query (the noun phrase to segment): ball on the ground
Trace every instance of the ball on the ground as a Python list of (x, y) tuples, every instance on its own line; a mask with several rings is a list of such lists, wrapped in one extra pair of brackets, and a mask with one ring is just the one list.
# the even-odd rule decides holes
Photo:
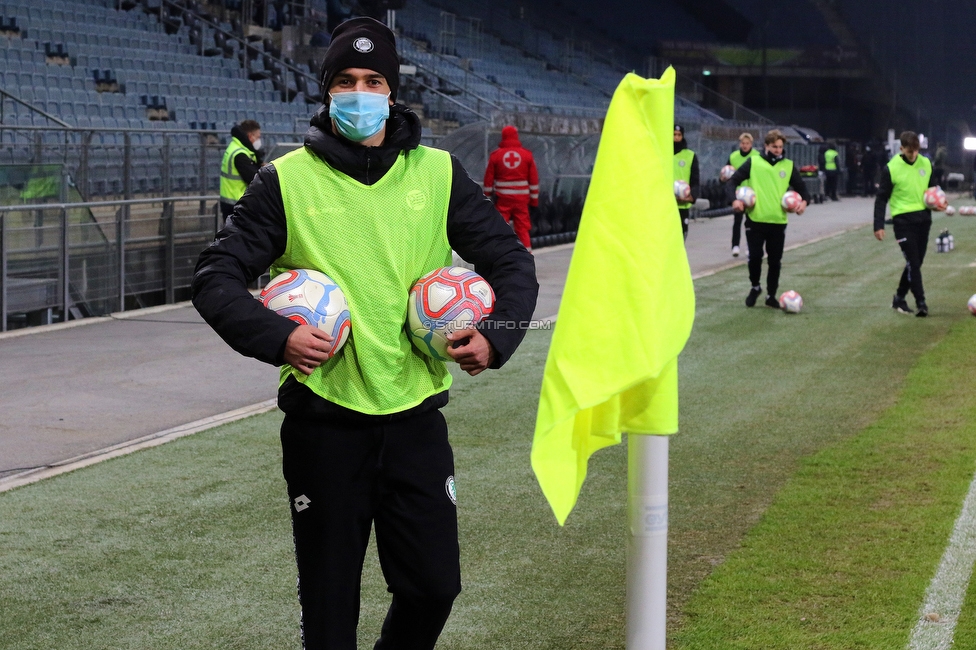
[(803, 300), (799, 293), (793, 290), (789, 290), (782, 293), (779, 298), (779, 305), (782, 310), (787, 313), (798, 313), (801, 311), (803, 304)]
[(445, 337), (452, 332), (469, 328), (484, 319), (493, 309), (495, 298), (493, 290), (486, 280), (474, 271), (460, 267), (443, 267), (430, 272), (416, 282), (410, 292), (407, 315), (407, 332), (412, 344), (421, 352), (439, 361), (452, 361), (446, 351), (450, 342)]
[(743, 186), (736, 189), (735, 197), (744, 203), (746, 208), (751, 208), (755, 206), (756, 202), (756, 193), (751, 187)]
[(970, 312), (976, 317), (976, 293), (968, 300), (967, 306)]
[(793, 190), (789, 190), (782, 196), (781, 203), (783, 209), (790, 213), (795, 213), (799, 207), (803, 200), (800, 194)]
[(680, 202), (687, 203), (692, 200), (691, 188), (687, 182), (680, 180), (674, 181), (673, 189), (676, 199)]
[(924, 202), (927, 208), (938, 210), (942, 210), (946, 208), (948, 204), (948, 200), (942, 188), (938, 186), (934, 186), (927, 189), (924, 194)]
[(311, 325), (328, 333), (334, 338), (330, 355), (335, 355), (342, 347), (348, 338), (351, 330), (351, 323), (347, 300), (340, 287), (328, 276), (320, 271), (308, 269), (288, 270), (274, 277), (261, 293), (260, 298), (264, 306), (287, 318), (303, 325)]
[(722, 182), (727, 182), (735, 174), (736, 168), (731, 165), (725, 165), (720, 171), (719, 177)]
[(959, 215), (971, 216), (976, 215), (976, 206), (961, 206), (958, 210)]
[(949, 205), (950, 206), (947, 206), (945, 210), (945, 214), (948, 216), (953, 216), (956, 214), (956, 210), (953, 206)]

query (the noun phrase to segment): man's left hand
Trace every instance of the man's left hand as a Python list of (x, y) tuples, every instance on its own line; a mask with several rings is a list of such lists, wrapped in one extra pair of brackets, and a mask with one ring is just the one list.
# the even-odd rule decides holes
[[(473, 376), (478, 374), (489, 367), (495, 359), (495, 352), (490, 342), (474, 327), (449, 333), (446, 337), (451, 343), (447, 349), (447, 354), (459, 364), (462, 370)], [(456, 341), (466, 341), (457, 347), (452, 347)]]

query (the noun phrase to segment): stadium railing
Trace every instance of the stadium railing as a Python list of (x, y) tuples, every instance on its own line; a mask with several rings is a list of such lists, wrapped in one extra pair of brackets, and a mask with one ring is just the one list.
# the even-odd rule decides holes
[(215, 195), (201, 195), (95, 202), (58, 202), (0, 206), (0, 331), (7, 331), (12, 324), (16, 327), (103, 315), (134, 308), (170, 303), (188, 299), (193, 270), (200, 251), (212, 241), (218, 225)]

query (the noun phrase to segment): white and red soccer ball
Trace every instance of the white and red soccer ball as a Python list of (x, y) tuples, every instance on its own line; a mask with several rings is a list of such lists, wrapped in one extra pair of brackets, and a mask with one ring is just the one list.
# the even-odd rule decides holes
[(261, 293), (260, 298), (264, 306), (287, 318), (303, 325), (311, 325), (328, 333), (334, 338), (330, 355), (335, 355), (342, 347), (348, 338), (351, 330), (351, 322), (347, 301), (341, 289), (331, 278), (319, 271), (307, 269), (288, 270), (274, 277)]
[(675, 180), (673, 186), (674, 195), (679, 203), (689, 203), (692, 199), (692, 195), (691, 188), (687, 182), (680, 180)]
[(742, 201), (747, 209), (754, 207), (756, 203), (756, 192), (750, 187), (742, 186), (737, 188), (735, 194), (736, 199)]
[(789, 213), (795, 213), (800, 206), (803, 200), (800, 194), (793, 190), (789, 190), (781, 197), (781, 205), (784, 210)]
[(443, 267), (430, 272), (419, 279), (410, 291), (407, 314), (407, 333), (412, 343), (420, 352), (440, 361), (452, 361), (446, 351), (450, 341), (445, 337), (450, 333), (472, 327), (493, 311), (495, 296), (491, 287), (485, 279), (474, 271), (460, 267)]
[(952, 206), (950, 205), (946, 207), (945, 212), (947, 216), (954, 216), (956, 213), (956, 209)]
[(960, 215), (971, 216), (976, 215), (976, 206), (969, 205), (965, 206), (958, 207), (958, 214)]
[(937, 210), (945, 210), (948, 205), (948, 200), (946, 195), (940, 186), (935, 186), (927, 189), (924, 194), (924, 202), (927, 208)]
[(737, 169), (731, 165), (725, 165), (720, 171), (719, 177), (721, 182), (726, 182), (731, 179)]
[(782, 293), (779, 298), (779, 305), (782, 310), (787, 313), (798, 313), (802, 310), (803, 302), (802, 298), (799, 293), (793, 290), (789, 290)]
[(968, 300), (967, 306), (970, 312), (976, 317), (976, 293)]

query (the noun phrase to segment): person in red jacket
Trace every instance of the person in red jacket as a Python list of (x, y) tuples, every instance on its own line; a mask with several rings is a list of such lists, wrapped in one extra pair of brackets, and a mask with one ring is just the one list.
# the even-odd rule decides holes
[(510, 125), (503, 127), (499, 147), (490, 155), (484, 178), (484, 193), (490, 197), (494, 194), (496, 207), (507, 223), (513, 226), (514, 231), (527, 250), (531, 250), (529, 233), (531, 228), (530, 207), (537, 208), (539, 199), (539, 186), (538, 173), (532, 153), (521, 146), (516, 127)]

